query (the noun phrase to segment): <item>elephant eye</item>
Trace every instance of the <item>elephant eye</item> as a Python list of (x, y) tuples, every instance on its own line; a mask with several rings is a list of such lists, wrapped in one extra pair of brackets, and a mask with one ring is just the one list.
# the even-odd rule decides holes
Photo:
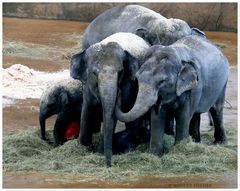
[(160, 80), (158, 84), (158, 88), (161, 88), (165, 85), (166, 81), (167, 80), (164, 79)]
[(160, 80), (159, 85), (161, 85), (165, 84), (166, 80)]
[(96, 71), (93, 71), (93, 73), (96, 77), (97, 75)]
[(95, 70), (94, 70), (92, 72), (95, 77), (99, 76), (97, 75), (97, 71)]

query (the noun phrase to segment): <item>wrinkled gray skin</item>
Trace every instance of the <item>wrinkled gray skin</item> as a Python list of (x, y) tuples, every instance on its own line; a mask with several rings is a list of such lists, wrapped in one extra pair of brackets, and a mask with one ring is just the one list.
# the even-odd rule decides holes
[(93, 129), (99, 130), (101, 126), (101, 122), (103, 121), (104, 142), (104, 151), (107, 167), (111, 166), (112, 148), (112, 136), (114, 132), (116, 124), (115, 107), (117, 94), (119, 93), (118, 88), (121, 90), (121, 94), (125, 96), (127, 101), (131, 93), (132, 79), (139, 67), (138, 62), (135, 60), (141, 58), (149, 47), (149, 45), (141, 38), (131, 33), (117, 33), (92, 46), (73, 56), (71, 62), (70, 71), (71, 77), (81, 80), (85, 85), (83, 91), (83, 106), (81, 118), (81, 129), (79, 137), (79, 142), (86, 146), (91, 144)]
[(82, 95), (82, 84), (79, 80), (75, 80), (70, 78), (68, 79), (62, 80), (58, 82), (47, 87), (43, 93), (40, 99), (40, 106), (39, 119), (41, 131), (41, 138), (46, 141), (45, 130), (46, 120), (53, 115), (57, 114), (57, 118), (54, 127), (54, 145), (57, 146), (61, 144), (65, 141), (64, 138), (64, 133), (69, 122), (74, 121), (79, 121), (79, 117), (81, 114), (82, 104), (83, 100)]
[(172, 18), (168, 19), (157, 13), (147, 8), (137, 5), (129, 5), (122, 7), (115, 7), (108, 10), (104, 12), (94, 19), (89, 25), (85, 31), (83, 37), (83, 47), (86, 49), (91, 45), (96, 43), (113, 34), (119, 32), (128, 32), (136, 34), (145, 40), (152, 45), (158, 44), (165, 45), (169, 45), (181, 38), (193, 34), (204, 35), (203, 32), (196, 28), (190, 28), (188, 24), (184, 21), (179, 19), (174, 19)]
[(127, 113), (122, 113), (118, 107), (116, 107), (116, 115), (119, 120), (126, 122), (131, 121), (139, 117), (151, 108), (151, 132), (150, 151), (161, 156), (163, 152), (163, 130), (165, 125), (166, 119), (169, 115), (173, 114), (176, 121), (176, 128), (175, 143), (177, 143), (189, 135), (189, 125), (198, 128), (200, 120), (200, 114), (206, 112), (210, 111), (213, 121), (215, 129), (214, 135), (215, 143), (219, 143), (227, 141), (223, 124), (223, 109), (225, 97), (225, 93), (229, 72), (229, 67), (227, 59), (218, 48), (206, 39), (193, 35), (181, 39), (169, 46), (152, 46), (148, 51), (145, 57), (144, 62), (136, 75), (139, 85), (138, 95), (134, 107)]

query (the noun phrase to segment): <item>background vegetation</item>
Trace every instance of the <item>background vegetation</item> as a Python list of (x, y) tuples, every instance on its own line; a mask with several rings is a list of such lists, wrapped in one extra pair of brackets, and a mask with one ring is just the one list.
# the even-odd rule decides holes
[[(202, 30), (215, 31), (226, 31), (237, 32), (237, 3), (136, 3), (146, 7), (147, 7), (156, 11), (160, 13), (164, 16), (168, 18), (179, 18), (184, 20), (188, 22), (190, 26), (195, 26)], [(115, 6), (122, 6), (128, 3), (3, 3), (3, 16), (8, 16), (26, 18), (34, 18), (53, 19), (70, 20), (74, 20), (88, 22), (92, 21), (93, 19), (104, 11)]]

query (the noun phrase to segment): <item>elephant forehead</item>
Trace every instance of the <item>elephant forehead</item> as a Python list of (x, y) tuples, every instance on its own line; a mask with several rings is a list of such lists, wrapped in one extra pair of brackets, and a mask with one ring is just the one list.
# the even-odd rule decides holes
[(112, 73), (117, 72), (116, 68), (111, 66), (112, 65), (107, 65), (105, 66), (104, 66), (101, 72), (101, 73), (106, 74), (114, 74)]
[(100, 44), (105, 45), (110, 44), (108, 43), (114, 42), (118, 44), (122, 49), (127, 51), (136, 57), (142, 56), (145, 52), (148, 47), (149, 49), (149, 44), (137, 35), (130, 33), (124, 33), (120, 32), (122, 33), (116, 33), (108, 37), (102, 41), (101, 40)]
[(93, 66), (96, 67), (100, 70), (104, 69), (109, 70), (120, 70), (122, 67), (123, 55), (123, 51), (120, 51), (120, 50), (113, 47), (114, 48), (110, 49), (107, 47), (101, 46), (103, 47), (98, 47), (95, 49), (94, 47), (87, 52), (87, 61), (89, 66)]

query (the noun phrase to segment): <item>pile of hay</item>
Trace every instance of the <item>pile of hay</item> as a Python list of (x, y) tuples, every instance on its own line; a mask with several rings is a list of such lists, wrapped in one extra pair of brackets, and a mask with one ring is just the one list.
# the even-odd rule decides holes
[[(233, 172), (237, 172), (237, 146), (200, 144), (192, 142), (190, 138), (182, 141), (179, 145), (173, 146), (174, 139), (170, 136), (165, 136), (164, 139), (165, 150), (168, 152), (161, 158), (148, 153), (148, 145), (140, 145), (136, 151), (120, 155), (113, 155), (113, 165), (110, 169), (105, 167), (105, 160), (102, 154), (92, 152), (87, 148), (79, 145), (76, 140), (72, 140), (59, 147), (55, 148), (50, 144), (40, 139), (40, 132), (36, 127), (35, 129), (8, 135), (3, 138), (3, 167), (5, 171), (41, 171), (51, 173), (62, 174), (77, 177), (84, 177), (89, 180), (93, 179), (104, 180), (108, 179), (115, 180), (126, 180), (138, 178), (142, 176), (154, 176), (158, 177), (192, 175), (206, 175)], [(52, 139), (52, 132), (48, 130), (48, 136)], [(99, 138), (97, 135), (94, 138), (95, 144)]]

